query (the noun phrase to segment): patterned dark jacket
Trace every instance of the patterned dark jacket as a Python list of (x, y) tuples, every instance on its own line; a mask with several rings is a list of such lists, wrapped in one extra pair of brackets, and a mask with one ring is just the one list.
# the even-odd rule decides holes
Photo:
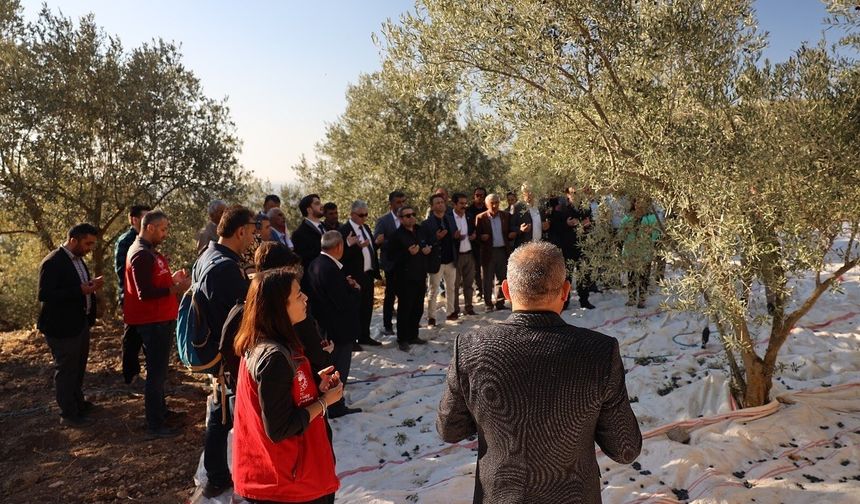
[(642, 437), (628, 399), (617, 339), (596, 332), (568, 325), (557, 313), (517, 311), (504, 321), (457, 337), (437, 420), (437, 430), (446, 442), (457, 442), (477, 433), (478, 449), (474, 502), (500, 504), (527, 503), (601, 503), (599, 472), (595, 454), (595, 441), (607, 456), (620, 463), (631, 463), (640, 454)]

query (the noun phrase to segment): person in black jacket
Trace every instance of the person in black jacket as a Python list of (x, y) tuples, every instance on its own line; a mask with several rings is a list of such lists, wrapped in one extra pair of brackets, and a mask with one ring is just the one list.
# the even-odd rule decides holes
[(431, 206), (428, 217), (421, 225), (426, 240), (433, 248), (428, 258), (428, 275), (427, 315), (428, 327), (435, 327), (440, 283), (444, 281), (446, 300), (446, 320), (455, 320), (459, 317), (455, 309), (456, 290), (455, 285), (457, 272), (454, 249), (454, 236), (458, 230), (452, 214), (447, 208), (444, 194), (433, 194), (429, 200)]
[[(351, 356), (359, 321), (360, 286), (355, 280), (347, 276), (340, 261), (343, 255), (344, 245), (341, 233), (337, 231), (327, 231), (321, 238), (321, 255), (310, 264), (305, 274), (308, 295), (311, 312), (318, 323), (325, 340), (335, 343), (332, 353), (332, 363), (340, 375), (343, 382), (347, 382), (351, 364)], [(329, 409), (330, 417), (333, 418), (362, 411), (360, 409), (346, 407), (345, 401), (341, 400)]]
[(600, 503), (600, 473), (595, 454), (595, 441), (606, 455), (621, 464), (631, 464), (641, 451), (642, 437), (628, 398), (618, 341), (601, 333), (568, 325), (559, 315), (571, 285), (565, 278), (564, 258), (556, 246), (545, 242), (530, 242), (516, 249), (509, 259), (507, 279), (502, 283), (505, 296), (511, 301), (513, 312), (503, 323), (487, 325), (456, 338), (437, 417), (437, 430), (444, 441), (454, 443), (478, 434), (478, 454), (474, 503)]
[(427, 342), (418, 336), (420, 320), (423, 314), (423, 301), (426, 290), (428, 256), (433, 248), (423, 236), (420, 227), (416, 223), (416, 210), (410, 206), (402, 206), (399, 211), (400, 226), (392, 235), (388, 247), (389, 258), (393, 263), (393, 268), (397, 282), (396, 291), (398, 300), (397, 339), (399, 350), (408, 351), (410, 344), (423, 344)]
[(370, 326), (373, 309), (374, 289), (374, 280), (381, 279), (379, 263), (370, 228), (366, 224), (369, 209), (365, 201), (357, 200), (351, 206), (349, 220), (339, 228), (345, 243), (343, 256), (341, 260), (344, 266), (344, 272), (355, 280), (360, 287), (361, 300), (359, 308), (360, 330), (353, 350), (362, 351), (361, 344), (373, 346), (381, 346), (380, 342), (372, 338), (370, 334)]
[(86, 426), (92, 422), (85, 416), (93, 409), (93, 404), (85, 399), (82, 390), (89, 352), (90, 328), (95, 322), (97, 301), (95, 293), (103, 287), (102, 276), (92, 278), (83, 258), (95, 247), (98, 231), (93, 225), (85, 223), (70, 228), (66, 242), (45, 257), (40, 265), (38, 288), (38, 300), (42, 303), (37, 327), (44, 335), (53, 357), (55, 370), (54, 377), (56, 400), (60, 408), (61, 424), (73, 427)]
[(321, 201), (317, 194), (311, 194), (302, 198), (299, 203), (299, 210), (304, 218), (292, 233), (291, 238), (294, 248), (295, 253), (299, 255), (302, 259), (303, 267), (306, 271), (311, 262), (320, 255), (320, 241), (322, 234), (326, 232), (325, 227), (321, 220), (323, 216)]

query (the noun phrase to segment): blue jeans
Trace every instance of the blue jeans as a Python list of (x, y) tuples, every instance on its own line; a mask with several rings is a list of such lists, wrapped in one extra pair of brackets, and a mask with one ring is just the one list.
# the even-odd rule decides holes
[(175, 321), (168, 321), (135, 326), (142, 340), (144, 348), (147, 374), (144, 392), (145, 398), (145, 411), (147, 427), (151, 430), (156, 430), (163, 427), (167, 410), (164, 395), (164, 391), (171, 348), (174, 335)]
[[(227, 448), (228, 434), (233, 424), (233, 412), (230, 406), (233, 402), (235, 395), (232, 391), (228, 391), (226, 397), (226, 406), (219, 391), (210, 395), (207, 401), (207, 418), (204, 449), (204, 467), (206, 471), (208, 481), (219, 487), (226, 487), (232, 484), (232, 479), (227, 457)], [(226, 423), (222, 423), (222, 413), (226, 407)]]

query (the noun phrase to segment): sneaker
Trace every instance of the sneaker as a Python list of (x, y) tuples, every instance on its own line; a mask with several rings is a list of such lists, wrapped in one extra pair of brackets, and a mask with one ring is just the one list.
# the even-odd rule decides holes
[(476, 313), (472, 307), (467, 307), (464, 313), (467, 315), (473, 316), (477, 314)]
[(61, 416), (60, 421), (60, 425), (65, 427), (74, 428), (84, 428), (92, 425), (96, 422), (93, 419), (86, 417), (78, 415), (79, 416)]
[(448, 315), (447, 314), (446, 320), (449, 321), (455, 321), (459, 319), (459, 314), (456, 312), (453, 313)]
[(431, 328), (436, 326), (436, 319), (431, 317), (432, 318), (428, 318), (428, 327), (430, 327)]
[(217, 485), (207, 481), (203, 488), (202, 494), (205, 498), (210, 499), (217, 497), (224, 493), (233, 487), (232, 481), (224, 485)]
[(399, 350), (406, 352), (410, 351), (410, 344), (404, 341), (398, 341), (397, 343)]
[(409, 344), (415, 344), (422, 345), (427, 343), (427, 341), (419, 337), (415, 337), (415, 338), (409, 341)]
[(146, 439), (150, 440), (159, 439), (171, 438), (179, 436), (182, 432), (180, 430), (163, 426), (156, 429), (147, 429)]

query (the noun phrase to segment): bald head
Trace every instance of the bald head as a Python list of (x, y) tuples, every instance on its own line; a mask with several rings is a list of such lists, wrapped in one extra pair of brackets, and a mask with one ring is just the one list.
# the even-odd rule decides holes
[(566, 278), (566, 271), (564, 258), (559, 248), (548, 242), (529, 242), (517, 248), (509, 257), (506, 285), (506, 291), (516, 309), (553, 309), (558, 303), (559, 311), (570, 288)]

